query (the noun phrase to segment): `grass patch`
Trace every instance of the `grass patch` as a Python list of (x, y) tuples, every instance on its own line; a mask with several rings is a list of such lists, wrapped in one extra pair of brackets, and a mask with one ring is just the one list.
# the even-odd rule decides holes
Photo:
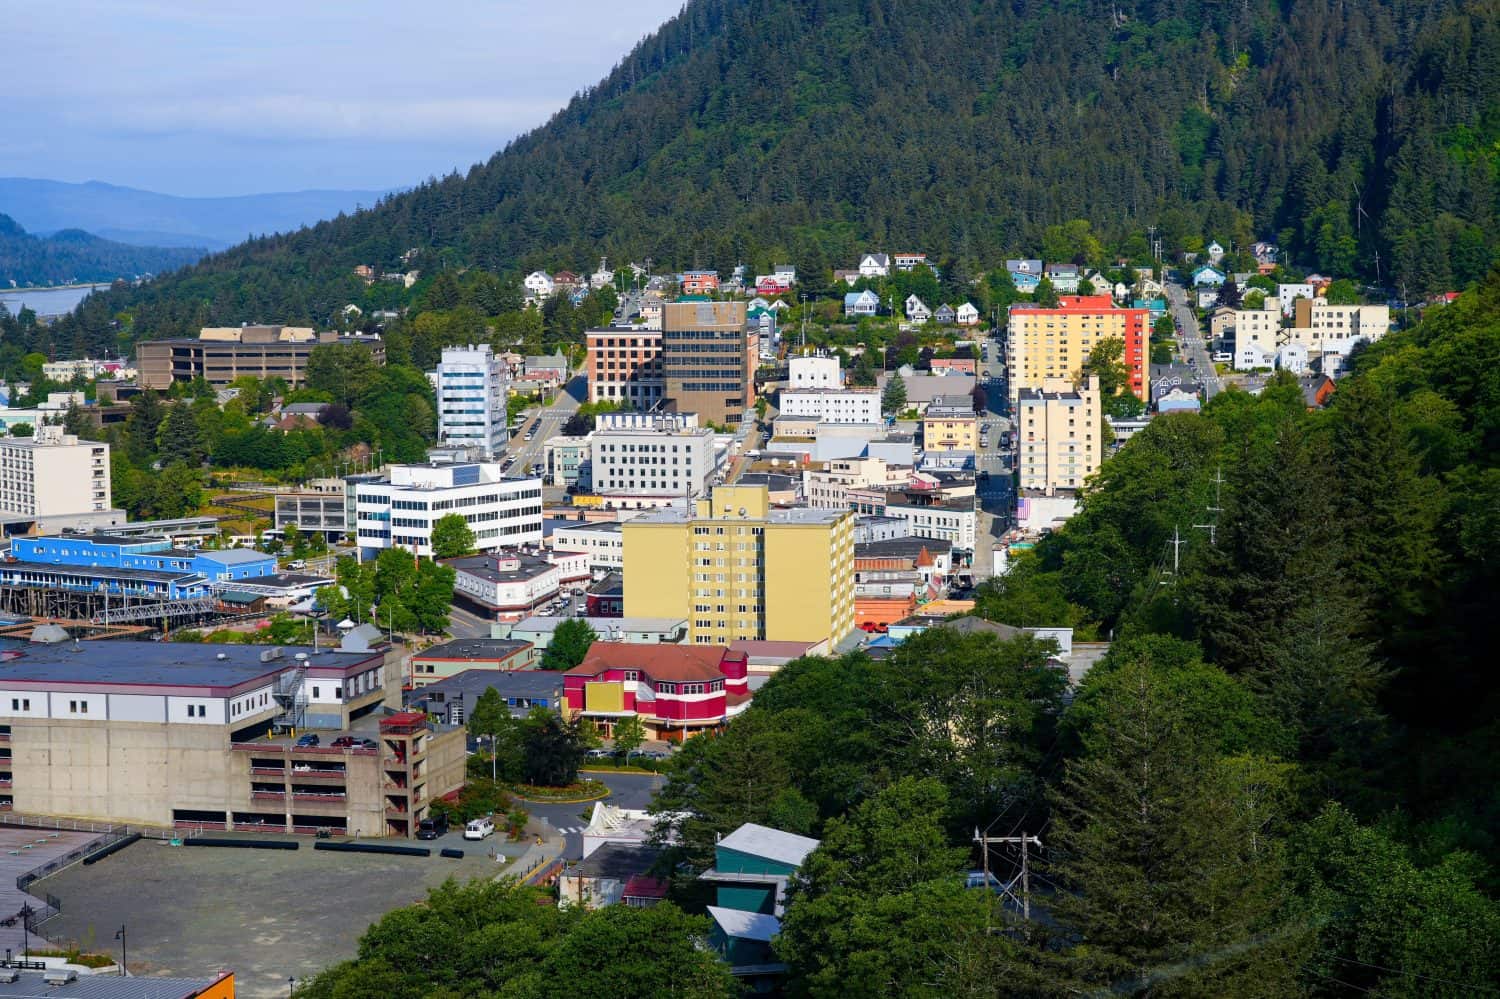
[(113, 957), (99, 954), (85, 953), (76, 948), (66, 949), (43, 949), (31, 948), (30, 953), (31, 957), (64, 958), (68, 963), (96, 969), (108, 967), (115, 965), (116, 961)]
[(594, 800), (606, 797), (610, 792), (607, 786), (600, 781), (589, 779), (582, 779), (566, 786), (558, 787), (545, 787), (522, 784), (515, 785), (514, 792), (516, 796), (525, 800), (537, 802), (578, 802)]

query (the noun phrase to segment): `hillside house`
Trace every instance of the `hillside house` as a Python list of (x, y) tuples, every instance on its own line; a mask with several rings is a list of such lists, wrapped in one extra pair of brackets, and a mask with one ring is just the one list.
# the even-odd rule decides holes
[(873, 316), (877, 314), (880, 302), (878, 296), (870, 290), (859, 291), (844, 295), (844, 315), (856, 317), (861, 316)]

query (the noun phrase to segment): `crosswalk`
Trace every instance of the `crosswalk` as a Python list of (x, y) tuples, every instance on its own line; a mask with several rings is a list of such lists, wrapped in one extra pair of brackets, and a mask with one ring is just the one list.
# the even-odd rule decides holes
[(563, 826), (561, 827), (556, 827), (558, 832), (565, 835), (581, 834), (586, 827), (584, 826)]

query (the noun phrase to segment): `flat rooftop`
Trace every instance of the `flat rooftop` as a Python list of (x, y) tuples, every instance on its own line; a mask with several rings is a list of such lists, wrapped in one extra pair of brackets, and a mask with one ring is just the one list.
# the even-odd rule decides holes
[(262, 653), (279, 646), (127, 641), (114, 640), (49, 643), (0, 642), (0, 683), (72, 683), (145, 686), (233, 687), (276, 674), (294, 665), (297, 651), (309, 653), (308, 666), (341, 668), (384, 656), (382, 651), (351, 653), (322, 649), (314, 655), (311, 648), (285, 647), (281, 658), (261, 661)]
[(124, 977), (114, 974), (79, 975), (75, 981), (60, 985), (47, 985), (42, 971), (22, 971), (15, 983), (0, 983), (0, 996), (4, 999), (184, 999), (199, 995), (216, 982), (217, 978), (176, 979), (138, 976)]
[(503, 556), (499, 559), (493, 555), (480, 555), (445, 560), (443, 564), (456, 570), (494, 583), (522, 582), (535, 578), (554, 568), (553, 564), (542, 558), (531, 556), (519, 556), (517, 569), (500, 569), (499, 564), (515, 559), (516, 556)]
[(414, 653), (413, 659), (485, 660), (507, 658), (533, 644), (517, 639), (477, 638), (460, 638)]
[(449, 697), (458, 694), (477, 696), (492, 687), (504, 696), (555, 696), (564, 689), (563, 673), (553, 671), (470, 669), (405, 693), (406, 704), (413, 705), (431, 698), (432, 693), (437, 692)]
[(601, 640), (609, 640), (611, 635), (617, 632), (670, 632), (687, 627), (685, 618), (654, 617), (589, 617), (575, 618), (563, 616), (538, 615), (525, 618), (512, 627), (512, 632), (539, 633), (552, 633), (565, 621), (582, 620), (592, 627)]
[(799, 507), (774, 508), (769, 510), (765, 518), (751, 517), (699, 517), (695, 511), (690, 512), (677, 507), (657, 509), (633, 519), (630, 523), (682, 523), (699, 520), (721, 522), (769, 523), (788, 524), (829, 524), (852, 511), (846, 510), (828, 510)]
[(105, 532), (73, 533), (52, 534), (24, 540), (41, 541), (53, 540), (62, 541), (75, 541), (101, 545), (125, 545), (132, 546), (152, 544), (158, 544), (163, 548), (171, 548), (171, 541), (165, 537), (142, 535), (127, 535)]

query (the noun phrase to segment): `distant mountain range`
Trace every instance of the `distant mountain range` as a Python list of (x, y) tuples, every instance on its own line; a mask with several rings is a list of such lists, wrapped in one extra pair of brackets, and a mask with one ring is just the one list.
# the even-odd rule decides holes
[(144, 247), (108, 240), (76, 228), (63, 229), (45, 237), (33, 236), (8, 215), (0, 214), (0, 287), (15, 286), (25, 287), (94, 282), (108, 282), (120, 278), (130, 279), (143, 274), (159, 274), (196, 262), (206, 252), (200, 247)]
[(138, 246), (224, 249), (253, 236), (292, 231), (361, 207), (371, 207), (389, 191), (318, 190), (225, 197), (186, 198), (92, 181), (79, 184), (27, 178), (0, 178), (0, 212), (9, 216), (31, 233), (46, 235), (65, 229), (82, 229), (109, 240)]

